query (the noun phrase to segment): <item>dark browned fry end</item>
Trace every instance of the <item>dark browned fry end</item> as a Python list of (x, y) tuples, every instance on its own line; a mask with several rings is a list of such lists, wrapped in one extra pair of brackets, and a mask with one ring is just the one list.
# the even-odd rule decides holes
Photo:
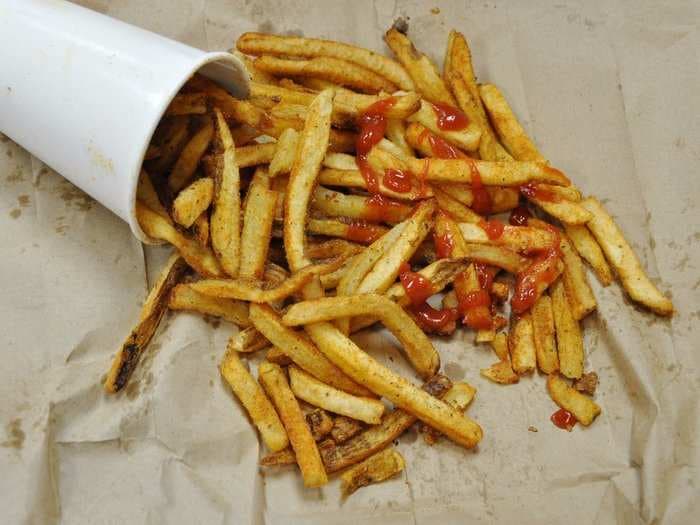
[[(105, 390), (110, 393), (116, 393), (124, 388), (137, 365), (141, 354), (141, 349), (136, 342), (127, 342), (120, 350), (119, 357), (119, 363), (118, 368), (113, 380), (109, 376), (105, 384)], [(136, 340), (138, 335), (133, 331), (129, 338), (130, 341)]]

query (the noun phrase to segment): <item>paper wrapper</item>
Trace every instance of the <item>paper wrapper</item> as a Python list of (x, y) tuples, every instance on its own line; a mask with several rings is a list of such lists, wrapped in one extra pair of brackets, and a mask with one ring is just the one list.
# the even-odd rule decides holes
[[(468, 413), (482, 424), (486, 435), (476, 451), (466, 451), (444, 440), (431, 448), (411, 429), (397, 443), (408, 464), (402, 476), (362, 490), (342, 502), (337, 479), (321, 490), (305, 490), (295, 469), (261, 472), (256, 463), (262, 451), (247, 417), (220, 378), (216, 367), (232, 327), (184, 313), (168, 315), (126, 392), (109, 398), (99, 384), (116, 349), (136, 319), (148, 286), (167, 256), (166, 248), (143, 248), (131, 235), (128, 226), (3, 136), (0, 146), (0, 236), (2, 251), (0, 318), (0, 423), (0, 488), (3, 523), (308, 523), (355, 524), (500, 522), (505, 523), (691, 523), (698, 514), (698, 353), (693, 343), (699, 338), (700, 180), (697, 176), (700, 102), (698, 98), (698, 10), (688, 1), (670, 7), (626, 1), (623, 6), (530, 2), (528, 7), (502, 2), (354, 2), (190, 0), (148, 2), (83, 0), (83, 5), (208, 50), (228, 49), (240, 32), (255, 30), (338, 38), (383, 51), (382, 34), (398, 16), (409, 17), (410, 35), (418, 47), (440, 62), (449, 28), (462, 30), (470, 39), (479, 78), (500, 85), (524, 124), (552, 164), (564, 170), (585, 193), (595, 193), (613, 213), (647, 269), (672, 296), (678, 313), (669, 321), (634, 308), (616, 284), (604, 289), (590, 276), (600, 308), (585, 321), (586, 369), (598, 372), (601, 382), (596, 398), (604, 412), (590, 428), (565, 433), (548, 422), (554, 409), (541, 376), (523, 378), (517, 386), (497, 386), (480, 377), (479, 370), (495, 361), (491, 351), (474, 346), (471, 332), (436, 342), (447, 374), (476, 386), (479, 393)], [(356, 339), (394, 368), (403, 360), (390, 339), (380, 331)]]

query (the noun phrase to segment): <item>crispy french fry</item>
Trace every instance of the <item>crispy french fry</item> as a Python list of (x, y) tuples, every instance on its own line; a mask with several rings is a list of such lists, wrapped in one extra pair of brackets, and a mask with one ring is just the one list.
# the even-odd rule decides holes
[(241, 330), (236, 334), (231, 336), (229, 343), (229, 347), (240, 353), (252, 353), (270, 346), (270, 342), (252, 325)]
[(529, 263), (528, 259), (507, 248), (499, 246), (475, 243), (465, 243), (465, 256), (475, 261), (501, 268), (511, 273), (517, 273), (525, 269)]
[[(316, 408), (304, 416), (311, 431), (314, 440), (318, 442), (330, 433), (334, 425), (334, 421), (328, 413), (321, 408)], [(290, 380), (293, 384), (293, 378), (290, 370)], [(294, 387), (292, 383), (292, 389), (294, 392)], [(300, 370), (295, 368), (296, 371)], [(343, 392), (340, 393), (347, 395)]]
[(166, 110), (165, 115), (170, 116), (194, 114), (204, 114), (207, 110), (206, 93), (180, 93), (174, 97)]
[(405, 467), (405, 463), (404, 459), (398, 451), (391, 446), (383, 451), (379, 452), (343, 473), (341, 476), (341, 491), (344, 497), (346, 497), (353, 493), (361, 487), (380, 482), (390, 478), (401, 472)]
[(327, 483), (328, 479), (318, 449), (305, 420), (299, 405), (292, 392), (281, 368), (273, 363), (263, 362), (259, 367), (259, 380), (272, 400), (286, 429), (289, 440), (295, 453), (296, 459), (303, 477), (305, 486), (310, 487), (318, 487)]
[(363, 48), (343, 43), (325, 40), (299, 37), (270, 35), (259, 33), (245, 33), (238, 40), (236, 46), (242, 52), (254, 55), (264, 54), (297, 57), (333, 57), (357, 64), (384, 77), (404, 90), (413, 90), (413, 84), (410, 77), (398, 63), (386, 57)]
[(439, 208), (461, 223), (478, 223), (482, 221), (483, 217), (452, 197), (448, 192), (442, 190), (439, 186), (435, 185), (433, 188), (433, 193), (436, 201), (437, 201)]
[(162, 203), (154, 187), (151, 179), (148, 173), (144, 170), (142, 170), (139, 177), (137, 188), (137, 200), (138, 200), (151, 210), (167, 220), (168, 222), (172, 222), (168, 213)]
[(269, 143), (255, 143), (247, 146), (243, 146), (235, 148), (235, 156), (236, 162), (239, 168), (254, 166), (270, 163), (279, 144), (272, 142)]
[(334, 217), (347, 217), (351, 219), (361, 219), (376, 222), (386, 222), (392, 224), (400, 222), (408, 217), (412, 210), (410, 206), (397, 201), (393, 201), (379, 196), (366, 197), (357, 195), (348, 195), (328, 189), (319, 185), (314, 191), (312, 204), (313, 208), (327, 216)]
[(241, 327), (246, 327), (250, 325), (248, 314), (248, 305), (240, 301), (209, 296), (200, 293), (196, 291), (188, 284), (182, 283), (174, 287), (170, 295), (168, 303), (168, 307), (173, 310), (182, 310), (195, 311), (204, 314), (222, 318)]
[(382, 295), (370, 294), (330, 297), (301, 302), (293, 304), (281, 320), (288, 326), (296, 326), (348, 317), (363, 315), (368, 315), (379, 318), (401, 343), (408, 359), (419, 374), (426, 380), (437, 372), (440, 362), (439, 355), (427, 337), (414, 321), (399, 305)]
[(557, 405), (573, 414), (575, 418), (585, 426), (590, 425), (596, 417), (600, 414), (601, 410), (599, 406), (587, 396), (570, 387), (565, 380), (561, 378), (558, 374), (554, 373), (549, 375), (547, 382), (547, 387), (550, 395)]
[(277, 81), (273, 76), (255, 68), (253, 60), (248, 56), (235, 49), (231, 49), (231, 53), (237, 56), (243, 63), (251, 79), (250, 85), (251, 99), (253, 95), (253, 91), (252, 84), (267, 85), (275, 85)]
[(265, 188), (258, 184), (251, 184), (246, 199), (244, 211), (243, 227), (241, 235), (241, 249), (239, 275), (243, 278), (252, 278), (259, 279), (263, 276), (270, 242), (277, 201), (277, 192)]
[[(465, 382), (459, 382), (454, 384), (452, 388), (445, 394), (443, 400), (454, 407), (459, 411), (464, 412), (473, 400), (476, 394), (476, 389)], [(434, 445), (440, 438), (442, 434), (431, 427), (424, 424), (421, 429), (424, 434), (424, 438), (427, 444)]]
[(502, 384), (514, 384), (519, 382), (519, 375), (514, 372), (509, 360), (499, 361), (491, 365), (490, 367), (480, 370), (480, 374), (484, 377), (495, 383)]
[(160, 125), (165, 127), (163, 139), (158, 145), (160, 148), (160, 155), (148, 164), (149, 171), (155, 174), (161, 174), (166, 170), (171, 167), (188, 141), (189, 135), (189, 127), (190, 117), (186, 115), (172, 117), (166, 120)]
[(532, 317), (533, 339), (536, 352), (537, 364), (540, 370), (545, 374), (549, 374), (559, 369), (559, 361), (555, 338), (555, 329), (551, 298), (547, 295), (542, 295), (535, 303), (532, 308)]
[(275, 467), (289, 465), (296, 465), (296, 457), (293, 451), (289, 448), (285, 448), (285, 449), (277, 452), (271, 453), (261, 458), (259, 464), (264, 467)]
[(368, 93), (377, 93), (381, 91), (392, 92), (396, 90), (396, 86), (385, 78), (361, 66), (341, 59), (329, 57), (317, 57), (306, 60), (280, 58), (264, 55), (257, 58), (254, 63), (256, 68), (277, 76), (290, 75), (300, 77), (314, 77), (324, 79), (340, 85), (350, 87)]
[[(348, 169), (325, 168), (320, 171), (318, 178), (318, 182), (323, 185), (365, 189), (367, 188), (366, 182), (358, 169)], [(415, 201), (421, 199), (432, 197), (432, 189), (427, 187), (426, 192), (422, 192), (419, 186), (414, 182), (410, 191), (405, 193), (396, 192), (384, 184), (383, 178), (379, 179), (379, 194), (396, 199)]]
[(562, 280), (558, 280), (550, 287), (550, 291), (557, 343), (560, 370), (563, 375), (570, 378), (580, 378), (583, 372), (583, 361), (584, 357), (583, 340), (579, 324), (572, 312)]
[[(553, 217), (560, 220), (563, 224), (581, 225), (586, 223), (591, 219), (592, 215), (576, 200), (580, 200), (580, 193), (574, 188), (563, 186), (557, 186), (546, 184), (530, 184), (520, 190), (528, 200), (536, 205)], [(570, 200), (567, 196), (572, 194), (579, 199), (574, 200)]]
[(313, 259), (321, 259), (358, 254), (364, 252), (364, 248), (362, 245), (341, 239), (332, 239), (318, 243), (308, 242), (306, 249), (306, 255)]
[(198, 241), (201, 246), (209, 248), (210, 228), (208, 211), (204, 210), (195, 220), (190, 229), (194, 238)]
[(367, 223), (363, 221), (357, 221), (349, 223), (334, 219), (309, 219), (307, 225), (307, 231), (312, 234), (328, 236), (341, 238), (364, 244), (370, 244), (387, 232), (387, 228), (379, 225)]
[(590, 197), (580, 203), (593, 215), (593, 219), (587, 223), (587, 225), (605, 254), (607, 259), (615, 270), (625, 290), (633, 300), (645, 306), (660, 315), (670, 316), (675, 311), (671, 300), (664, 296), (651, 281), (644, 271), (638, 259), (619, 228), (597, 199)]
[[(484, 188), (489, 195), (491, 205), (490, 213), (496, 214), (511, 210), (517, 207), (519, 203), (519, 194), (516, 188), (506, 187), (491, 186)], [(449, 195), (453, 199), (458, 201), (467, 206), (472, 206), (474, 201), (474, 193), (470, 185), (454, 183), (444, 183), (439, 185), (440, 189)]]
[(285, 352), (279, 348), (274, 346), (267, 351), (265, 359), (273, 363), (277, 364), (281, 366), (288, 366), (293, 362)]
[(313, 277), (334, 271), (342, 264), (344, 258), (338, 257), (327, 263), (312, 264), (301, 269), (277, 286), (270, 289), (261, 288), (258, 281), (244, 278), (232, 279), (204, 279), (190, 284), (192, 289), (200, 293), (217, 297), (249, 301), (255, 303), (271, 303), (285, 298), (293, 294), (310, 282)]
[(489, 238), (486, 230), (482, 225), (470, 223), (460, 223), (459, 228), (463, 237), (467, 242), (492, 244), (505, 247), (514, 251), (523, 252), (529, 252), (544, 251), (553, 246), (556, 242), (556, 235), (552, 232), (548, 230), (527, 226), (515, 226), (505, 225), (500, 236), (494, 239)]
[(494, 352), (501, 361), (509, 361), (510, 357), (508, 337), (505, 333), (498, 333), (494, 339), (490, 342)]
[(329, 386), (294, 366), (290, 366), (289, 371), (291, 388), (296, 396), (310, 404), (324, 409), (334, 413), (344, 415), (371, 424), (378, 424), (384, 411), (384, 404), (375, 398), (355, 396)]
[(531, 314), (529, 312), (517, 318), (513, 318), (513, 323), (509, 335), (509, 349), (513, 371), (520, 375), (528, 374), (535, 370), (536, 364), (536, 353), (533, 336), (533, 330)]
[(173, 202), (172, 211), (172, 215), (175, 222), (188, 229), (195, 221), (210, 205), (214, 191), (214, 184), (213, 180), (207, 177), (198, 179), (180, 192)]
[(458, 130), (449, 130), (441, 129), (439, 122), (439, 109), (428, 101), (422, 100), (420, 109), (407, 120), (419, 123), (436, 135), (461, 148), (470, 151), (477, 150), (481, 136), (481, 130), (472, 120), (464, 129)]
[(586, 226), (582, 225), (566, 225), (565, 223), (564, 228), (566, 233), (578, 253), (592, 268), (603, 286), (608, 286), (613, 280), (612, 272), (607, 262), (599, 245)]
[(469, 448), (473, 447), (481, 440), (482, 430), (479, 425), (449, 405), (434, 398), (376, 361), (363, 351), (333, 326), (327, 322), (306, 326), (307, 332), (325, 355), (353, 379), (362, 381), (369, 389), (391, 401), (395, 405), (410, 412), (426, 423), (432, 426), (460, 445)]
[(173, 254), (167, 262), (158, 279), (149, 293), (142, 307), (138, 322), (131, 332), (114, 358), (104, 384), (105, 391), (109, 393), (115, 393), (123, 389), (137, 366), (141, 355), (145, 350), (153, 336), (167, 308), (169, 294), (172, 289), (184, 275), (188, 269), (186, 264), (179, 254)]
[(333, 440), (338, 444), (344, 443), (356, 435), (364, 429), (364, 426), (357, 420), (344, 416), (339, 416), (334, 419), (333, 426), (330, 433)]
[(295, 156), (299, 138), (298, 132), (291, 128), (284, 131), (280, 136), (276, 145), (274, 155), (270, 161), (269, 172), (269, 177), (274, 178), (281, 174), (287, 174), (291, 171)]
[(269, 306), (252, 304), (250, 308), (250, 319), (253, 324), (270, 342), (289, 356), (292, 361), (305, 371), (327, 384), (354, 395), (367, 396), (371, 392), (351, 379), (335, 365), (328, 360), (303, 334), (295, 331), (283, 324), (280, 317)]
[(406, 139), (406, 126), (403, 120), (394, 118), (387, 120), (386, 135), (389, 141), (396, 145), (406, 156), (415, 156), (415, 153), (413, 149), (408, 143)]
[(172, 192), (176, 192), (182, 189), (192, 178), (201, 158), (207, 149), (214, 135), (214, 127), (211, 118), (207, 117), (203, 117), (203, 123), (182, 150), (168, 178), (168, 185)]
[(540, 153), (532, 141), (527, 135), (515, 116), (510, 106), (501, 92), (494, 84), (482, 84), (479, 88), (480, 96), (492, 123), (502, 143), (513, 157), (518, 160), (529, 161), (546, 162), (546, 160)]
[(176, 230), (170, 221), (153, 211), (138, 200), (136, 206), (136, 213), (139, 224), (146, 235), (155, 239), (167, 241), (178, 249), (182, 256), (192, 268), (202, 275), (214, 277), (221, 276), (223, 272), (218, 262), (210, 250), (202, 246), (195, 240), (189, 239)]
[(435, 66), (428, 57), (417, 50), (407, 36), (392, 27), (385, 35), (384, 39), (388, 46), (393, 52), (410, 76), (418, 92), (429, 101), (435, 103), (444, 103), (455, 107), (456, 103), (442, 80)]
[(220, 372), (248, 413), (252, 421), (259, 430), (261, 438), (269, 449), (273, 452), (284, 450), (289, 444), (287, 433), (275, 409), (263, 390), (241, 361), (236, 351), (229, 349), (220, 365)]
[(572, 312), (575, 319), (579, 321), (596, 309), (597, 304), (594, 296), (587, 279), (581, 259), (573, 247), (566, 235), (562, 233), (560, 241), (560, 248), (564, 265), (564, 270), (562, 274), (562, 278)]
[(211, 219), (211, 237), (212, 247), (218, 258), (223, 268), (229, 276), (236, 277), (240, 266), (240, 177), (235, 155), (235, 146), (228, 127), (221, 112), (217, 107), (215, 111), (216, 117), (216, 126), (223, 150), (223, 162), (221, 172), (217, 174)]

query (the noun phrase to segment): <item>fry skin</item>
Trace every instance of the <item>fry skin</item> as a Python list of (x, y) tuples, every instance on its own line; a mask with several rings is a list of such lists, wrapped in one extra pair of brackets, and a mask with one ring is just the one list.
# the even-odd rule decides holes
[(341, 493), (346, 497), (353, 493), (358, 489), (364, 486), (386, 480), (399, 473), (405, 468), (405, 461), (399, 452), (391, 446), (348, 470), (341, 475)]
[(588, 427), (601, 412), (600, 407), (587, 396), (570, 387), (565, 380), (561, 378), (558, 374), (554, 373), (549, 375), (547, 381), (547, 388), (550, 395), (557, 405), (572, 413), (581, 424)]
[(168, 307), (173, 310), (182, 310), (195, 311), (204, 314), (222, 318), (241, 327), (246, 327), (250, 325), (248, 314), (248, 306), (245, 302), (240, 301), (209, 296), (196, 291), (188, 284), (182, 283), (175, 286), (171, 292), (168, 303)]

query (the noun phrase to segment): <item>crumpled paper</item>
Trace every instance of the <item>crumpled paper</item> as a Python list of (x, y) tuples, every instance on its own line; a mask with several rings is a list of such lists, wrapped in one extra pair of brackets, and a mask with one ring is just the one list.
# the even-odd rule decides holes
[[(505, 387), (489, 383), (477, 372), (495, 360), (491, 351), (473, 346), (470, 332), (437, 341), (446, 374), (478, 387), (477, 397), (469, 412), (483, 427), (486, 435), (476, 451), (466, 451), (445, 440), (430, 448), (413, 429), (397, 440), (408, 466), (402, 476), (362, 490), (342, 502), (337, 481), (320, 490), (305, 490), (294, 468), (260, 472), (258, 439), (244, 412), (220, 378), (216, 368), (232, 326), (184, 313), (168, 315), (126, 392), (109, 398), (99, 383), (116, 349), (138, 316), (140, 304), (169, 250), (141, 246), (121, 220), (0, 134), (0, 291), (0, 349), (3, 365), (0, 371), (0, 498), (4, 523), (367, 523), (689, 523), (698, 512), (698, 431), (699, 357), (692, 344), (698, 339), (700, 181), (696, 175), (700, 152), (698, 49), (698, 5), (690, 1), (658, 6), (656, 2), (492, 2), (293, 1), (183, 0), (167, 2), (80, 0), (87, 7), (204, 49), (228, 49), (241, 32), (253, 30), (336, 38), (384, 51), (382, 34), (398, 16), (408, 17), (411, 37), (419, 48), (440, 63), (448, 30), (454, 27), (469, 37), (479, 78), (499, 84), (540, 149), (587, 193), (595, 193), (613, 213), (651, 275), (672, 294), (678, 313), (668, 321), (632, 306), (616, 284), (604, 289), (590, 276), (600, 308), (585, 321), (586, 368), (598, 372), (601, 383), (596, 397), (604, 412), (590, 428), (564, 433), (548, 421), (555, 408), (539, 375)], [(403, 366), (394, 341), (381, 331), (358, 334), (357, 341), (391, 367)]]

